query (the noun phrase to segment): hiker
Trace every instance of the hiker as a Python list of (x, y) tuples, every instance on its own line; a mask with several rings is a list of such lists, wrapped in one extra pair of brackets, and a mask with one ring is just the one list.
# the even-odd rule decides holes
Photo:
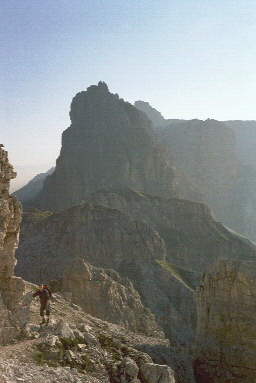
[[(48, 324), (49, 323), (50, 309), (50, 299), (52, 298), (52, 294), (51, 291), (46, 284), (43, 284), (33, 295), (33, 297), (39, 296), (40, 302), (40, 315), (42, 318), (42, 322), (39, 324), (44, 324), (44, 323)], [(45, 311), (47, 318), (45, 322), (45, 319), (44, 313)]]

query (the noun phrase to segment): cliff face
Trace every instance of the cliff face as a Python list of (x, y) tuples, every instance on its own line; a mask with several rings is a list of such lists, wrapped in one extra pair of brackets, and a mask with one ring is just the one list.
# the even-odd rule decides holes
[(220, 257), (228, 259), (255, 259), (255, 247), (248, 241), (233, 234), (220, 224), (214, 221), (205, 205), (188, 201), (173, 199), (167, 200), (127, 190), (117, 192), (98, 192), (90, 197), (87, 203), (53, 215), (38, 222), (24, 221), (24, 232), (18, 252), (18, 262), (17, 273), (27, 279), (37, 281), (57, 279), (64, 274), (66, 269), (70, 270), (74, 261), (78, 257), (95, 266), (114, 269), (123, 277), (129, 278), (140, 295), (142, 302), (155, 316), (158, 323), (170, 338), (184, 344), (192, 344), (196, 318), (194, 296), (194, 289), (200, 281), (201, 272), (205, 270)]
[(70, 299), (76, 304), (82, 307), (87, 313), (110, 322), (119, 324), (124, 327), (132, 331), (160, 338), (164, 338), (163, 332), (161, 331), (149, 309), (146, 309), (142, 302), (139, 294), (135, 289), (131, 281), (127, 278), (122, 278), (117, 271), (109, 269), (97, 268), (87, 263), (81, 258), (77, 258), (67, 270), (60, 281), (60, 289), (66, 294), (70, 295)]
[(160, 236), (164, 241), (167, 250), (166, 255), (166, 260), (179, 267), (196, 272), (201, 273), (207, 270), (210, 264), (214, 264), (219, 257), (225, 258), (242, 259), (253, 259), (256, 254), (254, 245), (249, 241), (233, 233), (218, 222), (212, 217), (210, 209), (204, 204), (190, 201), (175, 199), (165, 199), (135, 192), (127, 189), (128, 190), (106, 191), (100, 191), (92, 195), (88, 200), (92, 203), (118, 210), (127, 215), (134, 220), (145, 222), (158, 232)]
[[(183, 283), (167, 269), (166, 260), (166, 245), (157, 231), (144, 222), (133, 219), (116, 209), (112, 209), (94, 204), (90, 202), (67, 210), (44, 219), (38, 223), (24, 222), (24, 233), (18, 253), (18, 264), (16, 272), (30, 280), (37, 281), (59, 279), (65, 274), (66, 270), (70, 271), (77, 257), (81, 258), (86, 262), (98, 267), (102, 267), (116, 270), (122, 277), (127, 277), (132, 281), (135, 288), (140, 294), (142, 302), (156, 317), (158, 323), (172, 339), (182, 338), (183, 342), (190, 342), (193, 336), (191, 328), (195, 325), (195, 311), (191, 312), (191, 303), (193, 299), (193, 288)], [(104, 280), (98, 285), (104, 285)]]
[(21, 220), (21, 210), (20, 205), (17, 200), (9, 195), (9, 190), (10, 180), (16, 176), (12, 166), (9, 164), (7, 152), (1, 146), (0, 149), (0, 343), (6, 343), (17, 334), (22, 314), (20, 304), (21, 298), (24, 291), (24, 283), (22, 279), (14, 276), (14, 268), (16, 264), (15, 251), (18, 245), (20, 224)]
[(255, 359), (256, 355), (255, 346), (255, 333), (256, 329), (255, 320), (255, 288), (256, 262), (235, 262), (221, 261), (209, 272), (205, 276), (197, 295), (198, 299), (198, 327), (197, 354), (195, 362), (195, 371), (198, 383), (220, 383), (235, 382), (251, 383), (256, 382), (256, 376)]
[(236, 138), (236, 151), (239, 159), (240, 165), (239, 177), (238, 177), (236, 189), (234, 191), (234, 197), (232, 205), (231, 214), (233, 214), (231, 220), (233, 228), (247, 236), (254, 241), (256, 241), (256, 211), (255, 196), (256, 174), (256, 157), (255, 153), (256, 135), (256, 121), (226, 121), (225, 125), (234, 131)]
[(182, 198), (205, 202), (209, 205), (217, 219), (237, 231), (247, 236), (254, 241), (256, 240), (256, 217), (254, 192), (256, 179), (255, 163), (256, 121), (222, 121), (208, 120), (204, 121), (198, 120), (165, 120), (158, 111), (145, 102), (139, 101), (134, 105), (144, 112), (152, 122), (155, 128), (155, 133), (163, 146), (167, 146), (169, 153), (169, 160), (176, 166), (177, 182), (177, 192)]
[(233, 190), (236, 185), (239, 168), (238, 160), (236, 152), (236, 145), (234, 133), (222, 123), (214, 120), (208, 120), (204, 121), (196, 120), (191, 121), (171, 124), (161, 133), (161, 140), (168, 145), (170, 155), (177, 167), (183, 171), (191, 185), (201, 194), (202, 200), (212, 208), (215, 216), (219, 219), (226, 223), (230, 207), (230, 200), (232, 197)]
[(229, 121), (225, 121), (224, 124), (235, 132), (236, 140), (237, 146), (236, 144), (236, 149), (241, 163), (246, 166), (255, 166), (256, 158), (255, 154), (256, 134), (256, 121), (248, 121), (233, 120)]
[(130, 104), (125, 102), (116, 95), (110, 93), (105, 83), (100, 82), (97, 86), (90, 86), (86, 92), (80, 92), (73, 99), (70, 112), (71, 126), (63, 133), (61, 153), (56, 163), (56, 168), (53, 174), (47, 178), (44, 187), (37, 200), (38, 206), (59, 210), (70, 207), (79, 203), (91, 193), (102, 188), (109, 188), (125, 186), (158, 195), (174, 195), (175, 185), (173, 172), (157, 145), (151, 127), (151, 123), (146, 116)]

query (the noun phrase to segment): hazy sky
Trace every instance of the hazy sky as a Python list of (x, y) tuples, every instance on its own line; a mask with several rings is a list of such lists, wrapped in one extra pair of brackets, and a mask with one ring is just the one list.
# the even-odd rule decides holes
[(66, 0), (0, 0), (0, 12), (1, 74), (0, 83), (1, 94), (0, 141), (5, 144), (12, 162), (19, 171), (18, 185), (36, 172), (46, 170), (54, 164), (60, 148), (61, 133), (69, 124), (69, 108), (72, 97), (79, 91), (100, 80), (106, 81), (111, 91), (132, 102), (138, 99), (148, 101), (166, 117), (177, 118), (256, 119), (255, 101), (256, 85), (256, 22), (256, 0)]

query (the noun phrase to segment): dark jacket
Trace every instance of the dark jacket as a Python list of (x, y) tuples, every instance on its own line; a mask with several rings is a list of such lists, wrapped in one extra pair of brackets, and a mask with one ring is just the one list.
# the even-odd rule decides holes
[(41, 304), (45, 304), (52, 296), (52, 294), (49, 288), (44, 288), (39, 290), (33, 294), (33, 297), (39, 296), (40, 302)]

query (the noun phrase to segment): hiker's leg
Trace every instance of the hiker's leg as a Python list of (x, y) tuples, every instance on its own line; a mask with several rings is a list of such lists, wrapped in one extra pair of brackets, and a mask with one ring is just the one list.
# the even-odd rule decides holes
[(45, 304), (41, 304), (40, 307), (40, 315), (42, 318), (42, 323), (41, 321), (42, 324), (45, 323), (44, 310), (45, 312)]
[(47, 320), (46, 318), (46, 323), (49, 323), (50, 312), (51, 310), (50, 306), (50, 302), (49, 300), (46, 304), (45, 308), (46, 312)]

